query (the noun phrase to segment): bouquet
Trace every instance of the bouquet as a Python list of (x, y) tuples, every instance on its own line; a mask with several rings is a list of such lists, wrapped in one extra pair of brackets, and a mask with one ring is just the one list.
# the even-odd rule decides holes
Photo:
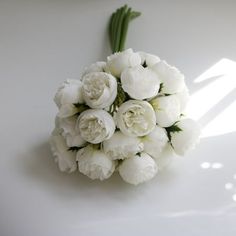
[(194, 147), (199, 138), (200, 132), (199, 125), (194, 121), (186, 117), (184, 113), (189, 96), (188, 90), (186, 86), (184, 76), (180, 71), (157, 56), (143, 52), (135, 52), (131, 49), (124, 49), (125, 41), (129, 22), (141, 14), (125, 6), (111, 15), (109, 33), (111, 46), (113, 54), (107, 57), (106, 61), (96, 62), (85, 69), (79, 80), (69, 79), (63, 82), (56, 93), (54, 100), (59, 110), (55, 120), (55, 126), (50, 139), (51, 149), (60, 170), (71, 173), (77, 170), (92, 179), (106, 180), (117, 170), (122, 179), (128, 183), (136, 185), (150, 180), (169, 163), (173, 155), (183, 155)]

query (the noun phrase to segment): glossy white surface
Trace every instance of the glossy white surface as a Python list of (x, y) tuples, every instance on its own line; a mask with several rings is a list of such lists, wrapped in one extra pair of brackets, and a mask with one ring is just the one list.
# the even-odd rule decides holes
[(72, 0), (62, 1), (44, 0), (40, 1), (14, 0), (1, 0), (0, 5), (0, 101), (1, 112), (0, 133), (1, 148), (0, 153), (0, 236), (32, 235), (36, 236), (49, 235), (64, 236), (85, 235), (189, 235), (224, 235), (231, 236), (236, 235), (236, 159), (235, 151), (236, 129), (235, 123), (236, 117), (236, 60), (235, 1), (126, 1), (135, 9), (142, 11), (142, 16), (131, 23), (127, 44), (127, 47), (154, 53), (180, 68), (186, 75), (187, 83), (193, 96), (192, 103), (195, 107), (189, 111), (192, 116), (199, 119), (203, 127), (203, 137), (199, 146), (185, 157), (176, 159), (168, 169), (148, 183), (136, 187), (123, 183), (118, 175), (105, 182), (92, 181), (78, 173), (69, 175), (60, 173), (53, 161), (47, 142), (51, 131), (56, 110), (52, 98), (59, 84), (66, 78), (78, 78), (83, 68), (93, 62), (104, 59), (110, 53), (105, 28), (110, 13), (126, 2), (122, 1), (76, 1)]

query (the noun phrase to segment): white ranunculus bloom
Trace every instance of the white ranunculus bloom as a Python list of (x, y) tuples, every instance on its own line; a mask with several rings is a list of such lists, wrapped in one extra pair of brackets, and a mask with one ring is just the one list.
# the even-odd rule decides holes
[(191, 119), (182, 119), (184, 120), (180, 120), (176, 125), (183, 131), (176, 132), (172, 132), (170, 133), (171, 137), (171, 142), (175, 152), (180, 155), (184, 155), (187, 151), (193, 149), (198, 141), (199, 140), (200, 132), (200, 127), (198, 123)]
[(62, 135), (66, 140), (67, 146), (72, 147), (76, 146), (79, 147), (84, 146), (84, 145), (86, 142), (81, 136), (76, 128), (77, 116), (70, 116), (72, 117), (65, 118), (61, 118), (57, 117), (58, 123), (59, 128), (62, 129)]
[(83, 139), (91, 143), (96, 144), (108, 139), (112, 136), (115, 130), (115, 124), (113, 119), (111, 115), (107, 112), (103, 110), (95, 109), (88, 109), (80, 114), (77, 121), (76, 128), (80, 134)]
[(77, 109), (73, 104), (79, 103), (83, 103), (84, 101), (82, 94), (82, 83), (80, 80), (68, 79), (58, 88), (58, 90), (54, 98), (54, 102), (55, 102), (59, 109), (59, 111), (58, 116), (63, 117), (68, 117), (73, 115), (77, 113)]
[(135, 99), (141, 100), (151, 98), (157, 95), (160, 87), (160, 82), (158, 78), (157, 74), (147, 67), (148, 68), (145, 68), (141, 65), (139, 65), (134, 67), (125, 69), (122, 73), (121, 76), (121, 81), (123, 90), (129, 94), (129, 96)]
[(108, 154), (112, 160), (123, 159), (131, 157), (140, 152), (143, 151), (143, 145), (138, 137), (132, 137), (124, 135), (122, 132), (118, 131), (116, 132), (115, 132), (111, 138), (103, 142), (103, 146), (104, 152)]
[(98, 179), (103, 180), (109, 178), (113, 173), (115, 169), (115, 161), (112, 161), (103, 151), (96, 149), (91, 145), (89, 145), (86, 147), (81, 149), (77, 152), (77, 156), (76, 158), (78, 162), (79, 171), (90, 178), (94, 180), (94, 179)]
[(50, 138), (50, 144), (53, 155), (55, 156), (55, 160), (58, 164), (60, 170), (63, 171), (71, 173), (77, 169), (76, 157), (76, 153), (68, 150), (68, 146), (66, 144), (65, 138), (62, 136), (58, 130), (54, 130)]
[(168, 138), (166, 130), (164, 128), (157, 126), (156, 126), (153, 131), (146, 136), (142, 138), (142, 141), (144, 145), (144, 152), (148, 153), (150, 155), (154, 158), (157, 158), (168, 143)]
[(143, 66), (144, 62), (148, 67), (152, 66), (157, 63), (160, 62), (160, 58), (158, 56), (151, 54), (140, 51), (141, 52), (136, 52), (140, 55), (141, 59), (141, 63)]
[(83, 80), (83, 76), (89, 73), (94, 72), (105, 72), (106, 64), (106, 62), (101, 61), (97, 61), (99, 62), (94, 63), (87, 67), (85, 69), (83, 73), (82, 78)]
[(57, 115), (58, 117), (65, 118), (75, 115), (78, 111), (78, 110), (75, 105), (71, 104), (64, 104), (66, 105), (62, 105)]
[(154, 129), (156, 122), (155, 112), (154, 111), (152, 107), (148, 102), (144, 101), (133, 100), (129, 100), (121, 105), (118, 110), (116, 117), (118, 129), (119, 127), (123, 134), (130, 136), (134, 136), (134, 137), (147, 135), (149, 133)]
[(136, 66), (141, 64), (141, 59), (138, 53), (134, 53), (132, 49), (127, 49), (127, 50), (120, 52), (115, 53), (110, 56), (107, 57), (107, 70), (113, 75), (119, 78), (123, 70), (127, 68)]
[(159, 170), (161, 170), (168, 166), (174, 158), (176, 155), (171, 145), (168, 143), (159, 155), (154, 158), (155, 161), (157, 165)]
[(169, 65), (164, 61), (160, 61), (160, 62), (152, 66), (152, 70), (156, 72), (160, 80), (163, 85), (161, 92), (162, 93), (169, 94), (173, 94), (179, 92), (183, 89), (184, 85), (184, 75), (175, 67), (173, 67)]
[(54, 125), (55, 123), (55, 127), (51, 134), (52, 135), (61, 135), (63, 131), (60, 127), (59, 125), (59, 121), (60, 119), (57, 115), (55, 118)]
[(124, 160), (119, 167), (119, 173), (122, 178), (122, 179), (128, 183), (136, 185), (147, 181), (151, 179), (156, 175), (158, 170), (157, 166), (155, 162), (149, 155), (145, 153), (141, 153), (140, 157), (137, 155), (130, 158)]
[(184, 90), (182, 90), (179, 92), (175, 94), (179, 101), (180, 105), (180, 111), (183, 112), (186, 110), (187, 105), (190, 98), (189, 92), (187, 86), (186, 88), (186, 84), (183, 89)]
[(179, 101), (176, 96), (177, 95), (168, 95), (170, 96), (165, 96), (157, 97), (151, 100), (150, 102), (152, 105), (156, 115), (156, 120), (158, 125), (162, 127), (168, 127), (174, 124), (179, 118), (181, 113), (180, 109), (180, 105)]
[(117, 82), (115, 77), (110, 74), (102, 72), (91, 72), (93, 73), (86, 74), (82, 79), (83, 83), (82, 90), (84, 98), (86, 104), (92, 108), (99, 108), (99, 109), (108, 107), (109, 106), (113, 103), (116, 97), (117, 93)]

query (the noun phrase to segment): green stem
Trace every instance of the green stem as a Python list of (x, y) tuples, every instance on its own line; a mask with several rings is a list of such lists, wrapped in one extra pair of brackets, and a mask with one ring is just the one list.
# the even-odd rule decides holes
[(115, 27), (114, 31), (115, 33), (115, 37), (113, 41), (113, 51), (115, 52), (117, 51), (116, 46), (119, 42), (118, 33), (118, 28), (120, 23), (122, 11), (122, 8), (119, 8), (117, 11), (116, 16), (117, 14), (116, 19)]
[(123, 7), (122, 8), (118, 24), (117, 28), (117, 32), (116, 37), (114, 50), (116, 51), (120, 51), (120, 42), (122, 30), (123, 19), (124, 20), (127, 8), (127, 5), (126, 5)]
[(126, 5), (121, 8), (117, 9), (112, 15), (110, 19), (109, 30), (109, 35), (111, 48), (113, 53), (117, 52), (122, 51), (125, 49), (125, 45), (128, 29), (129, 22), (133, 19), (139, 16), (142, 13), (133, 11)]
[(125, 17), (122, 28), (122, 33), (120, 41), (120, 48), (119, 46), (120, 51), (123, 51), (125, 49), (125, 45), (128, 29), (128, 25), (130, 20), (131, 12), (131, 8), (129, 8)]
[(117, 10), (114, 15), (114, 17), (112, 27), (112, 43), (111, 47), (114, 54), (115, 45), (116, 33), (116, 27), (118, 19), (118, 10)]

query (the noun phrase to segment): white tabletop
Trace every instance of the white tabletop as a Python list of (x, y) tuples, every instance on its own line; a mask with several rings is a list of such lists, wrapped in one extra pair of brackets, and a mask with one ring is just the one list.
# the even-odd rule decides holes
[[(236, 1), (153, 1), (115, 1), (69, 0), (65, 1), (45, 0), (40, 1), (14, 0), (0, 0), (0, 109), (1, 113), (0, 132), (0, 236), (37, 236), (48, 235), (52, 236), (99, 235), (180, 235), (184, 236), (201, 235), (236, 235), (236, 148), (235, 144), (236, 136), (236, 32), (235, 28), (236, 16)], [(111, 12), (126, 2), (136, 10), (140, 10), (143, 15), (131, 23), (127, 43), (127, 47), (156, 54), (185, 73), (187, 83), (193, 96), (189, 112), (191, 116), (199, 120), (203, 127), (203, 136), (201, 142), (196, 149), (184, 157), (175, 159), (170, 167), (148, 183), (136, 187), (123, 183), (118, 175), (104, 182), (92, 181), (78, 173), (70, 174), (60, 173), (54, 162), (48, 146), (48, 138), (53, 126), (56, 109), (52, 99), (59, 84), (67, 78), (79, 78), (83, 68), (93, 62), (105, 59), (110, 53), (106, 28)]]

